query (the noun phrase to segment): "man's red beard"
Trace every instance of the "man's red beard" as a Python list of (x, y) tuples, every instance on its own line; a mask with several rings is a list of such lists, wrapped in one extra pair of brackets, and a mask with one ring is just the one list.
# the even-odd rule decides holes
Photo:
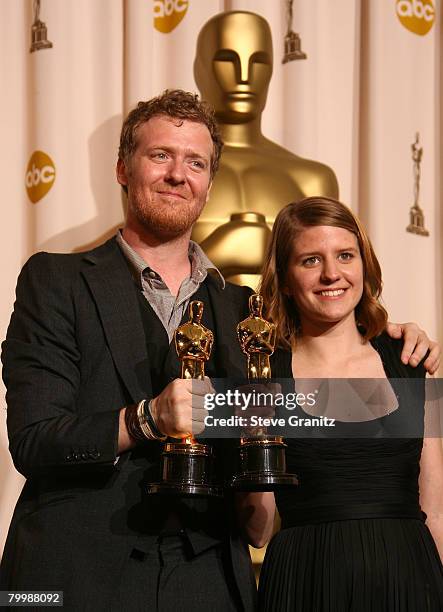
[(177, 237), (187, 232), (193, 225), (198, 218), (204, 206), (205, 201), (200, 202), (195, 200), (171, 198), (159, 195), (154, 199), (147, 202), (143, 194), (138, 194), (133, 192), (131, 209), (133, 214), (140, 224), (149, 231), (161, 237), (170, 238)]

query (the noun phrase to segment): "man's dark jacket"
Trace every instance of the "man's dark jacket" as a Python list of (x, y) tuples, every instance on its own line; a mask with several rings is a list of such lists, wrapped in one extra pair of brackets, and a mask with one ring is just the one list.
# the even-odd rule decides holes
[[(123, 564), (134, 547), (144, 549), (152, 545), (158, 534), (158, 520), (165, 511), (162, 501), (145, 499), (143, 489), (148, 480), (157, 480), (161, 443), (149, 442), (117, 459), (118, 415), (122, 407), (152, 396), (149, 360), (139, 301), (127, 263), (113, 238), (103, 245), (87, 253), (64, 255), (40, 253), (30, 258), (20, 274), (14, 311), (3, 348), (3, 375), (7, 387), (8, 425), (11, 453), (16, 467), (27, 479), (13, 517), (2, 562), (0, 589), (29, 590), (64, 590), (65, 610), (107, 610), (118, 587)], [(214, 318), (215, 354), (218, 377), (242, 376), (246, 365), (236, 338), (236, 324), (247, 315), (248, 289), (228, 284), (223, 290), (209, 276), (206, 284)], [(225, 512), (225, 526), (232, 565), (245, 610), (253, 610), (255, 589), (248, 550)], [(189, 512), (190, 538), (194, 551), (201, 551), (211, 545), (211, 514), (194, 511), (191, 503)], [(219, 538), (220, 524), (213, 529)]]

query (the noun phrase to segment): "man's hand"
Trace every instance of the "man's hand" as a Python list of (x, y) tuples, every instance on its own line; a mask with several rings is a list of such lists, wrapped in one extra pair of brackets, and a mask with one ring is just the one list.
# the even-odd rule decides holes
[(429, 339), (425, 331), (421, 329), (414, 323), (409, 323), (401, 324), (387, 323), (386, 330), (389, 336), (399, 339), (404, 338), (404, 344), (401, 357), (403, 363), (416, 367), (424, 357), (429, 349), (430, 352), (423, 365), (429, 374), (434, 374), (440, 365), (441, 351), (439, 344)]
[(202, 433), (204, 429), (204, 419), (208, 413), (204, 406), (204, 395), (210, 393), (215, 393), (208, 377), (204, 380), (174, 379), (151, 403), (151, 413), (156, 425), (161, 432), (169, 437), (182, 438), (194, 434)]

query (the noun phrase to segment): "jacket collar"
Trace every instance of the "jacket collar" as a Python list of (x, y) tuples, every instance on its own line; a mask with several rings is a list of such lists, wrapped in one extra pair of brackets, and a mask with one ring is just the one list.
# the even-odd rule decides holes
[[(134, 282), (126, 261), (114, 237), (84, 257), (88, 264), (83, 273), (93, 295), (115, 365), (134, 403), (152, 394), (152, 389), (144, 331), (134, 286)], [(217, 373), (217, 378), (246, 378), (246, 359), (241, 351), (237, 337), (236, 328), (243, 314), (242, 305), (235, 299), (229, 282), (223, 290), (218, 280), (208, 275), (207, 286), (213, 314), (215, 341), (214, 345)], [(247, 309), (247, 296), (245, 295), (245, 309)]]

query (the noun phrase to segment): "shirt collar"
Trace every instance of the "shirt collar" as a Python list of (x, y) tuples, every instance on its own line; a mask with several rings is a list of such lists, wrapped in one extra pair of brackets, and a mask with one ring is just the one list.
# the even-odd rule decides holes
[[(208, 273), (217, 281), (221, 289), (224, 289), (226, 284), (223, 276), (219, 270), (206, 255), (201, 247), (195, 242), (190, 239), (188, 251), (188, 255), (191, 263), (191, 279), (198, 283), (200, 283), (204, 281)], [(128, 262), (135, 279), (140, 286), (142, 273), (156, 272), (146, 262), (126, 241), (123, 237), (121, 230), (117, 230), (116, 239), (117, 243), (122, 251)]]

